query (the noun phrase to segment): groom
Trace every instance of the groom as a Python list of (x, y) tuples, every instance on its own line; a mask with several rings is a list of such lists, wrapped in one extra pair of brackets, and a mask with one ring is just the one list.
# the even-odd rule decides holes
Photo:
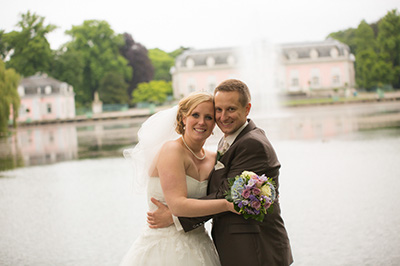
[[(256, 265), (281, 266), (290, 265), (293, 261), (290, 244), (282, 217), (279, 202), (279, 180), (278, 180), (280, 164), (273, 148), (262, 129), (256, 127), (253, 121), (247, 118), (251, 108), (249, 89), (245, 83), (234, 79), (229, 79), (217, 86), (214, 92), (215, 99), (215, 119), (224, 136), (219, 145), (220, 158), (209, 178), (207, 199), (225, 198), (224, 194), (228, 189), (228, 178), (234, 177), (241, 174), (244, 170), (254, 172), (259, 175), (264, 174), (274, 180), (276, 185), (277, 197), (273, 206), (274, 212), (266, 215), (263, 223), (252, 219), (245, 220), (243, 216), (228, 212), (212, 216), (192, 218), (179, 217), (179, 221), (186, 233), (200, 226), (209, 219), (213, 217), (212, 236), (220, 257), (221, 265)], [(147, 214), (152, 228), (164, 227), (169, 222), (162, 217), (170, 217), (167, 207), (153, 200), (160, 209), (152, 213)]]

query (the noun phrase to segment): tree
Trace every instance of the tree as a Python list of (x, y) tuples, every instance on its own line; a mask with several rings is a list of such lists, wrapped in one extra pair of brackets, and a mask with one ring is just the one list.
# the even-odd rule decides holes
[(101, 79), (109, 72), (119, 73), (124, 78), (125, 82), (130, 80), (132, 74), (132, 70), (125, 58), (119, 54), (120, 47), (124, 45), (124, 41), (121, 35), (116, 36), (110, 26), (106, 21), (93, 20), (89, 20), (78, 26), (73, 26), (71, 30), (65, 32), (72, 37), (72, 41), (66, 44), (66, 48), (68, 51), (79, 52), (82, 57), (83, 63), (83, 77), (82, 86), (77, 94), (79, 97), (75, 100), (84, 105), (89, 105), (93, 99), (95, 91), (99, 89)]
[(107, 72), (100, 82), (99, 89), (99, 96), (101, 100), (104, 104), (115, 104), (128, 103), (129, 97), (127, 93), (127, 89), (128, 85), (125, 81), (123, 76), (119, 73), (115, 72)]
[(4, 30), (0, 30), (0, 59), (4, 61), (6, 58), (10, 49), (8, 47), (8, 43), (6, 43), (6, 41), (7, 35), (6, 35)]
[(374, 34), (374, 32), (371, 26), (364, 21), (366, 20), (362, 20), (359, 25), (355, 32), (353, 41), (355, 45), (355, 52), (356, 54), (363, 51), (367, 50), (371, 50), (376, 51), (376, 42)]
[(395, 72), (391, 63), (384, 60), (376, 53), (371, 49), (367, 49), (356, 54), (356, 77), (357, 85), (361, 88), (370, 89), (374, 89), (384, 84), (390, 84), (394, 77)]
[(4, 34), (3, 32), (1, 39), (2, 44), (0, 46), (2, 57), (5, 60), (11, 58), (6, 63), (7, 68), (14, 68), (19, 73), (24, 76), (29, 76), (39, 72), (49, 72), (53, 58), (51, 48), (45, 36), (57, 27), (51, 24), (47, 25), (44, 24), (44, 17), (39, 16), (34, 13), (32, 15), (29, 10), (27, 13), (21, 15), (21, 21), (16, 25), (22, 30), (18, 32), (16, 31)]
[(376, 52), (376, 47), (374, 33), (372, 28), (363, 20), (362, 20), (359, 25), (355, 32), (353, 42), (355, 44), (356, 62), (356, 81), (358, 86), (362, 88), (370, 88), (376, 85), (378, 81), (377, 80), (378, 78), (375, 72), (370, 71), (375, 68), (375, 64), (378, 60), (378, 56)]
[(392, 82), (395, 87), (400, 88), (400, 16), (398, 10), (392, 10), (387, 13), (385, 17), (380, 20), (378, 24), (378, 35), (377, 40), (380, 54), (383, 60), (388, 63), (392, 65), (394, 71), (393, 78)]
[(0, 58), (0, 137), (6, 134), (8, 130), (8, 124), (10, 113), (10, 108), (12, 109), (13, 117), (13, 122), (14, 128), (16, 125), (16, 120), (18, 116), (18, 111), (20, 104), (20, 98), (17, 89), (20, 80), (20, 76), (16, 73), (14, 69), (6, 69), (4, 63)]
[(370, 89), (383, 85), (393, 85), (397, 88), (400, 88), (400, 30), (400, 17), (397, 10), (393, 10), (388, 12), (386, 16), (375, 23), (367, 24), (363, 19), (360, 23), (357, 29), (350, 28), (344, 31), (332, 33), (328, 36), (334, 38), (349, 45), (356, 58), (356, 80), (359, 87)]
[(80, 51), (68, 50), (64, 53), (62, 47), (60, 51), (56, 51), (54, 56), (54, 60), (51, 72), (51, 76), (57, 79), (67, 83), (73, 86), (76, 94), (75, 98), (78, 105), (83, 101), (79, 100), (84, 98), (83, 91), (84, 93), (84, 87), (83, 83), (84, 77), (83, 78), (84, 61), (82, 53)]
[(356, 79), (357, 85), (361, 88), (371, 88), (376, 85), (376, 76), (372, 69), (374, 69), (375, 62), (379, 59), (376, 53), (371, 49), (366, 49), (366, 50), (358, 52), (356, 56)]
[(189, 49), (190, 48), (184, 47), (181, 46), (181, 47), (169, 53), (169, 55), (173, 57), (175, 60), (176, 58), (177, 57), (185, 51)]
[(128, 64), (132, 69), (132, 78), (129, 83), (128, 95), (132, 95), (133, 90), (136, 88), (139, 83), (148, 82), (152, 80), (154, 75), (154, 69), (150, 60), (148, 56), (148, 52), (146, 48), (139, 43), (135, 42), (130, 34), (124, 32), (123, 36), (125, 43), (120, 49), (121, 54), (125, 57), (128, 62)]
[(355, 42), (354, 44), (355, 33), (356, 29), (352, 28), (350, 28), (343, 31), (340, 31), (332, 33), (329, 34), (328, 37), (333, 38), (339, 41), (348, 45), (350, 49), (351, 53), (355, 54), (356, 46)]
[(156, 104), (165, 102), (167, 98), (167, 95), (171, 95), (172, 93), (172, 86), (171, 82), (167, 82), (162, 80), (158, 81), (152, 81), (148, 83), (139, 83), (137, 89), (133, 91), (133, 103), (145, 102), (156, 103)]
[(150, 49), (149, 52), (149, 56), (154, 67), (154, 80), (158, 80), (171, 81), (171, 77), (170, 70), (173, 65), (174, 65), (175, 61), (173, 57), (167, 53), (157, 48), (155, 49)]

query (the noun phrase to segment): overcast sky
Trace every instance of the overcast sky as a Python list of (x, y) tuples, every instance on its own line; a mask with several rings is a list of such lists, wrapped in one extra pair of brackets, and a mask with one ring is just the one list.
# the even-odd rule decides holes
[(315, 0), (205, 0), (198, 1), (182, 0), (133, 0), (129, 1), (119, 0), (104, 1), (82, 0), (59, 1), (55, 0), (0, 0), (0, 28), (8, 32), (15, 29), (15, 25), (20, 19), (20, 14), (30, 11), (46, 18), (45, 23), (50, 23), (60, 27), (52, 33), (47, 36), (53, 50), (71, 39), (63, 33), (74, 25), (81, 25), (84, 20), (94, 19), (107, 21), (116, 33), (128, 32), (133, 36), (134, 40), (143, 44), (149, 49), (158, 48), (170, 52), (182, 46), (196, 48), (210, 48), (246, 45), (254, 41), (265, 40), (275, 43), (285, 43), (323, 40), (329, 33), (346, 29), (351, 27), (356, 28), (362, 19), (370, 23), (375, 22), (386, 14), (389, 10), (396, 9), (400, 12), (400, 0), (337, 0), (333, 1)]

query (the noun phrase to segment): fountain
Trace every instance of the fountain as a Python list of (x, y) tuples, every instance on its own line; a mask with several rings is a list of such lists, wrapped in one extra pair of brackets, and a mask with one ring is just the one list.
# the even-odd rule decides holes
[(267, 40), (256, 40), (249, 44), (241, 47), (238, 57), (240, 58), (240, 71), (242, 79), (249, 87), (252, 98), (251, 103), (252, 103), (251, 116), (253, 118), (261, 116), (263, 117), (267, 116), (276, 115), (282, 111), (280, 107), (279, 100), (280, 86), (283, 82), (282, 73), (283, 75), (282, 66), (279, 62), (280, 56), (279, 49)]

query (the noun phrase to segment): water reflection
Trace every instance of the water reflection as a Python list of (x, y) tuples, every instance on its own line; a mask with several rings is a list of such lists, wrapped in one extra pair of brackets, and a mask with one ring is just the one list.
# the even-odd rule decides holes
[(101, 157), (120, 156), (122, 148), (133, 144), (137, 142), (137, 131), (144, 118), (136, 119), (97, 122), (74, 124), (65, 124), (34, 126), (21, 127), (12, 135), (9, 138), (0, 140), (0, 171), (19, 167), (50, 164), (58, 162), (86, 158), (96, 158)]
[(317, 106), (281, 109), (278, 113), (255, 115), (256, 124), (260, 127), (266, 130), (267, 134), (270, 138), (281, 140), (307, 140), (316, 139), (327, 140), (342, 135), (346, 135), (355, 132), (371, 129), (388, 128), (400, 128), (400, 104), (396, 103), (373, 103), (371, 104), (358, 104), (335, 106)]
[[(90, 158), (121, 156), (122, 149), (137, 142), (137, 131), (145, 118), (136, 118), (138, 119), (112, 120), (71, 124), (63, 124), (40, 126), (20, 127), (15, 134), (8, 138), (0, 140), (0, 171), (18, 167), (49, 164), (62, 161)], [(250, 117), (254, 119), (257, 125), (265, 130), (270, 139), (277, 140), (304, 140), (319, 139), (324, 140), (362, 130), (369, 129), (391, 127), (400, 127), (400, 105), (396, 102), (388, 102), (384, 103), (376, 103), (328, 106), (317, 106), (280, 109), (279, 112), (268, 111), (268, 113), (250, 113)]]

